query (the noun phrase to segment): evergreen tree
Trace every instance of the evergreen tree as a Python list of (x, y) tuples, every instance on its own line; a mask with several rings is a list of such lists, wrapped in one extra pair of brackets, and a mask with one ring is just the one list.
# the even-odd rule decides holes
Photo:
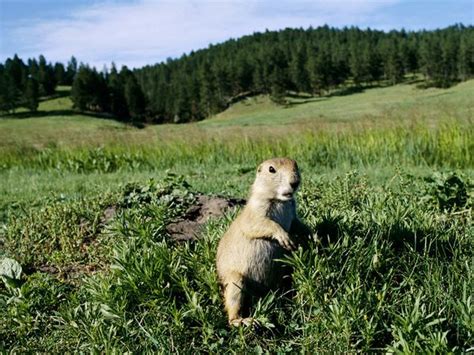
[(23, 92), (25, 87), (27, 75), (27, 70), (25, 65), (21, 59), (16, 55), (15, 55), (13, 59), (7, 59), (5, 63), (5, 73), (4, 84), (5, 92), (4, 99), (6, 103), (5, 106), (7, 111), (13, 110), (21, 104), (23, 96)]
[(10, 108), (9, 103), (7, 97), (7, 84), (4, 65), (0, 64), (0, 112), (8, 112)]
[(115, 64), (112, 64), (112, 67), (107, 79), (107, 84), (109, 96), (109, 105), (111, 113), (121, 119), (126, 119), (129, 115), (124, 93), (124, 85), (123, 78), (119, 74), (116, 69)]
[(37, 60), (34, 58), (32, 58), (28, 60), (28, 70), (29, 76), (30, 78), (34, 78), (37, 82), (39, 77), (39, 75), (38, 77), (39, 67)]
[(443, 60), (442, 64), (443, 66), (441, 76), (442, 74), (441, 85), (443, 87), (448, 87), (457, 81), (458, 75), (458, 63), (459, 43), (459, 39), (453, 28), (453, 31), (447, 33), (447, 37), (445, 39), (442, 43), (442, 54)]
[(339, 44), (335, 44), (337, 45), (333, 45), (334, 50), (333, 51), (333, 57), (332, 61), (333, 65), (333, 71), (332, 75), (333, 85), (336, 86), (343, 84), (347, 81), (351, 73), (349, 65), (349, 50), (346, 45)]
[(353, 81), (356, 86), (360, 86), (364, 82), (370, 81), (368, 63), (364, 57), (363, 53), (360, 49), (361, 44), (357, 42), (353, 42), (351, 45), (350, 54), (350, 69)]
[(200, 107), (201, 111), (205, 117), (209, 117), (215, 110), (215, 104), (213, 99), (215, 95), (214, 94), (214, 81), (212, 73), (209, 64), (206, 60), (199, 69), (199, 82), (201, 83), (200, 88)]
[(261, 59), (260, 58), (256, 58), (255, 60), (252, 80), (253, 84), (253, 90), (257, 93), (267, 93), (268, 91), (268, 86), (267, 81), (265, 75), (265, 65)]
[(54, 74), (54, 70), (51, 65), (47, 63), (45, 57), (42, 55), (40, 55), (38, 63), (38, 76), (37, 78), (39, 86), (39, 91), (41, 96), (51, 95), (55, 93), (56, 82)]
[(76, 74), (77, 74), (78, 69), (78, 65), (77, 60), (73, 55), (70, 60), (67, 64), (65, 81), (65, 85), (72, 85)]
[(403, 41), (400, 42), (400, 54), (403, 64), (403, 68), (405, 73), (415, 73), (418, 68), (418, 60), (417, 49), (418, 45), (417, 41), (415, 37), (411, 39), (407, 38)]
[(294, 86), (294, 89), (300, 92), (309, 92), (310, 90), (309, 75), (307, 69), (307, 52), (306, 48), (302, 46), (302, 47), (297, 49), (297, 50), (294, 54), (292, 59), (289, 65), (289, 69), (291, 80)]
[(142, 120), (145, 112), (145, 99), (142, 91), (136, 80), (135, 76), (130, 72), (128, 74), (125, 70), (124, 90), (124, 94), (127, 105), (128, 111), (133, 122)]
[(108, 108), (108, 93), (107, 84), (103, 76), (96, 71), (96, 70), (82, 64), (79, 68), (74, 81), (71, 92), (71, 98), (75, 108), (83, 111), (106, 112)]
[(363, 59), (367, 66), (367, 77), (368, 81), (373, 82), (378, 82), (382, 78), (383, 72), (383, 64), (381, 56), (376, 47), (372, 43), (368, 43), (364, 48)]
[(404, 73), (403, 64), (402, 58), (401, 58), (397, 41), (395, 39), (391, 39), (386, 42), (384, 57), (384, 70), (386, 79), (393, 85), (399, 83), (403, 80)]
[(222, 108), (226, 107), (228, 101), (231, 96), (231, 81), (229, 72), (224, 65), (217, 66), (213, 75), (215, 79), (215, 97), (217, 104), (218, 108)]
[(63, 64), (58, 62), (59, 63), (55, 63), (54, 68), (54, 75), (56, 83), (60, 85), (65, 85), (67, 84), (66, 77), (66, 72), (65, 68)]
[(459, 76), (461, 80), (466, 80), (474, 76), (474, 31), (471, 32), (461, 37), (459, 51), (459, 57), (458, 68)]
[(278, 66), (275, 66), (272, 73), (270, 77), (271, 89), (271, 100), (276, 103), (282, 105), (286, 104), (285, 76), (282, 68)]
[(333, 71), (331, 58), (328, 52), (325, 49), (321, 48), (316, 51), (312, 51), (308, 63), (308, 69), (310, 81), (311, 89), (312, 93), (321, 96), (325, 91), (329, 89), (332, 81), (332, 73)]
[(422, 44), (420, 52), (421, 62), (421, 70), (427, 80), (431, 81), (435, 85), (441, 85), (442, 81), (442, 60), (443, 62), (442, 51), (439, 42), (435, 39), (428, 37)]
[(243, 52), (237, 56), (237, 58), (235, 63), (235, 67), (234, 71), (235, 75), (234, 82), (235, 84), (234, 89), (234, 93), (240, 93), (245, 92), (250, 90), (252, 86), (253, 73), (252, 66)]
[(25, 92), (24, 98), (25, 96), (25, 105), (30, 111), (35, 112), (37, 111), (39, 102), (39, 89), (37, 80), (31, 77), (27, 80)]

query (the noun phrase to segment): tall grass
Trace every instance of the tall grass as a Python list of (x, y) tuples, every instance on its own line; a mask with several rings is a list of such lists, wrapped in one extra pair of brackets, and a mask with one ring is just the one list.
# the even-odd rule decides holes
[(146, 145), (121, 145), (113, 144), (97, 148), (61, 148), (55, 147), (38, 150), (30, 148), (11, 148), (3, 153), (0, 159), (0, 169), (6, 170), (14, 167), (77, 172), (111, 172), (119, 170), (130, 171), (140, 169), (164, 169), (179, 165), (194, 165), (205, 164), (209, 166), (231, 163), (253, 165), (257, 162), (272, 156), (291, 156), (313, 167), (364, 167), (374, 165), (401, 165), (458, 168), (473, 167), (474, 135), (474, 126), (454, 123), (446, 123), (435, 128), (419, 126), (351, 131), (330, 132), (326, 131), (311, 131), (304, 133), (288, 133), (270, 137), (264, 134), (260, 137), (239, 136), (235, 134), (213, 138), (205, 136), (184, 138), (176, 137), (170, 142), (162, 142)]

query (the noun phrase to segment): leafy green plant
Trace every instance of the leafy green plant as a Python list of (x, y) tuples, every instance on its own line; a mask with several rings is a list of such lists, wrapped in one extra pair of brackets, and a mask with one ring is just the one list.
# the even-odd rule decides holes
[(455, 172), (449, 173), (437, 173), (426, 179), (429, 184), (431, 192), (436, 200), (441, 210), (452, 211), (461, 209), (470, 203), (471, 198), (468, 193), (468, 188), (472, 187), (468, 180), (467, 180)]
[(4, 257), (0, 261), (0, 277), (5, 284), (9, 289), (15, 289), (21, 286), (21, 280), (22, 268), (20, 264), (16, 260), (9, 258)]

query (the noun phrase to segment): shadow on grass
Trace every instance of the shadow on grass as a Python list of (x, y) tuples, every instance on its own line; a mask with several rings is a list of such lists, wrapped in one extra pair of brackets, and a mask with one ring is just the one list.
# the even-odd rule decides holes
[(71, 93), (72, 92), (68, 89), (57, 89), (55, 93), (55, 94), (48, 96), (41, 97), (39, 100), (39, 102), (43, 102), (55, 99), (61, 98), (70, 97)]
[(456, 236), (452, 235), (446, 238), (441, 238), (437, 236), (438, 232), (436, 229), (408, 228), (403, 221), (396, 221), (385, 227), (378, 233), (369, 232), (374, 228), (355, 223), (349, 223), (340, 216), (327, 216), (315, 226), (314, 230), (319, 237), (320, 244), (324, 247), (337, 243), (345, 236), (350, 235), (365, 235), (367, 240), (367, 246), (373, 237), (382, 239), (390, 242), (391, 249), (398, 254), (402, 254), (406, 252), (415, 252), (422, 255), (450, 260), (453, 256), (456, 245), (460, 242)]
[(1, 117), (7, 118), (24, 119), (31, 118), (35, 118), (55, 116), (63, 116), (82, 115), (91, 117), (98, 118), (112, 119), (117, 120), (117, 118), (111, 115), (91, 112), (87, 112), (77, 111), (70, 109), (61, 109), (59, 110), (49, 110), (45, 111), (39, 110), (35, 112), (28, 111), (5, 114)]
[(54, 110), (30, 112), (30, 111), (21, 112), (5, 114), (0, 117), (3, 118), (24, 119), (35, 118), (39, 118), (57, 116), (69, 116), (80, 115), (100, 119), (111, 120), (122, 123), (127, 124), (140, 129), (146, 127), (145, 123), (141, 122), (135, 122), (124, 119), (121, 119), (111, 114), (105, 113), (101, 113), (85, 111), (77, 111), (70, 109), (66, 109), (64, 110)]
[(106, 120), (111, 120), (126, 124), (141, 129), (146, 127), (144, 122), (133, 121), (121, 119), (111, 114), (105, 113), (90, 112), (70, 110), (49, 110), (47, 111), (40, 111), (32, 112), (28, 111), (11, 113), (2, 115), (0, 119), (5, 118), (23, 119), (34, 118), (50, 117), (57, 116), (71, 116), (78, 115), (101, 119)]
[(327, 100), (333, 97), (348, 96), (354, 94), (361, 93), (365, 92), (366, 89), (370, 89), (386, 87), (388, 85), (376, 84), (371, 85), (342, 87), (324, 95), (318, 96), (314, 96), (308, 93), (288, 93), (287, 96), (292, 99), (299, 99), (302, 101), (291, 101), (287, 103), (286, 107), (290, 107), (303, 104)]
[(292, 92), (288, 92), (286, 96), (291, 98), (300, 99), (312, 99), (313, 97), (312, 95), (308, 93)]
[(323, 96), (321, 97), (313, 97), (310, 99), (308, 99), (300, 101), (291, 101), (286, 104), (285, 107), (291, 107), (304, 104), (328, 100), (328, 97)]
[(354, 86), (342, 88), (333, 92), (328, 95), (328, 97), (346, 96), (358, 93), (362, 93), (366, 90), (364, 89), (369, 89), (379, 87), (375, 85), (371, 86)]

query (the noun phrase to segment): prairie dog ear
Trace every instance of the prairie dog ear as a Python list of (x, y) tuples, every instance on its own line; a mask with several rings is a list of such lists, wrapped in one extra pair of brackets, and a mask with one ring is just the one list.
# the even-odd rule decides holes
[(260, 173), (262, 170), (262, 165), (264, 164), (260, 164), (257, 169), (257, 173)]

